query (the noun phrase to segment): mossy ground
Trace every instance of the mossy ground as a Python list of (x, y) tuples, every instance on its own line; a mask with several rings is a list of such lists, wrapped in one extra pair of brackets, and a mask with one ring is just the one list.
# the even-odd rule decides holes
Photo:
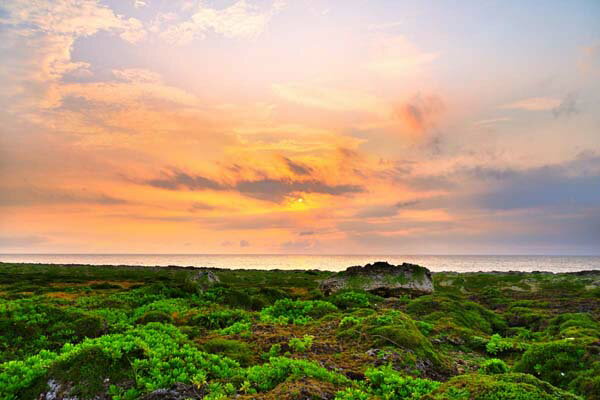
[(59, 383), (58, 395), (82, 399), (109, 398), (120, 400), (142, 399), (156, 389), (182, 389), (190, 398), (295, 399), (305, 398), (368, 399), (600, 399), (600, 272), (575, 274), (519, 273), (434, 273), (435, 294), (421, 297), (383, 298), (358, 291), (349, 291), (326, 297), (318, 290), (319, 282), (332, 274), (324, 271), (284, 271), (214, 270), (221, 283), (208, 289), (193, 282), (193, 269), (131, 267), (0, 264), (0, 399), (34, 399), (50, 389), (47, 382)]

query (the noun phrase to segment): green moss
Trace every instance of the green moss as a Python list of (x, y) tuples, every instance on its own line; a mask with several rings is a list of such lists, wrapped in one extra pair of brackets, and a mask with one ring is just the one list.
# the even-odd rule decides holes
[(593, 337), (600, 338), (600, 324), (592, 318), (590, 314), (586, 313), (566, 313), (557, 316), (550, 320), (545, 332), (550, 338), (570, 338)]
[(509, 372), (509, 368), (506, 363), (502, 360), (496, 358), (492, 358), (484, 361), (481, 366), (479, 371), (486, 374), (498, 374), (505, 373)]
[(374, 314), (364, 318), (359, 324), (355, 324), (346, 328), (342, 326), (338, 332), (339, 336), (350, 339), (367, 338), (372, 347), (384, 347), (399, 348), (404, 350), (415, 357), (409, 366), (413, 367), (418, 360), (425, 361), (425, 363), (431, 365), (438, 371), (445, 371), (448, 367), (448, 360), (434, 349), (432, 344), (423, 334), (419, 329), (414, 321), (406, 314), (396, 310), (389, 310), (383, 313)]
[(462, 375), (449, 380), (432, 393), (423, 397), (423, 400), (578, 400), (577, 396), (554, 387), (530, 375), (514, 373), (510, 374), (484, 375), (480, 374)]
[(502, 332), (506, 329), (507, 325), (503, 318), (497, 314), (474, 302), (450, 296), (430, 295), (417, 298), (413, 300), (408, 304), (407, 311), (410, 315), (426, 321), (432, 323), (442, 320), (451, 320), (457, 325), (476, 331), (487, 334), (498, 332)]
[(255, 360), (255, 353), (251, 346), (244, 342), (229, 339), (215, 338), (205, 342), (202, 346), (203, 350), (209, 353), (219, 354), (235, 360), (239, 362), (241, 366), (248, 366)]
[(105, 392), (107, 388), (105, 380), (113, 384), (132, 383), (134, 379), (134, 372), (130, 364), (126, 358), (121, 358), (115, 359), (104, 352), (101, 346), (96, 345), (84, 348), (81, 351), (75, 352), (55, 363), (49, 371), (47, 375), (56, 381), (69, 385), (73, 385), (69, 393), (70, 396), (76, 396), (81, 399), (93, 399), (95, 396)]
[(600, 345), (597, 338), (573, 339), (568, 339), (532, 345), (515, 365), (514, 370), (518, 372), (524, 372), (532, 374), (556, 386), (576, 392), (586, 396), (591, 399), (600, 399), (600, 381), (598, 377), (600, 373)]

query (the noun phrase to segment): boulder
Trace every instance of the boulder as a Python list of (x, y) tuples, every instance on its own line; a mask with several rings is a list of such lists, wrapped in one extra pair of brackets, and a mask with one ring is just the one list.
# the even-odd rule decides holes
[(363, 290), (385, 297), (395, 296), (404, 294), (411, 295), (418, 295), (431, 294), (434, 290), (431, 272), (426, 268), (414, 264), (404, 263), (398, 266), (390, 264), (386, 262), (377, 262), (363, 266), (353, 266), (321, 282), (320, 288), (327, 296), (342, 290), (354, 289)]
[(192, 283), (196, 284), (196, 285), (204, 290), (213, 286), (220, 283), (220, 279), (216, 274), (211, 271), (207, 269), (201, 269), (192, 274), (189, 279)]

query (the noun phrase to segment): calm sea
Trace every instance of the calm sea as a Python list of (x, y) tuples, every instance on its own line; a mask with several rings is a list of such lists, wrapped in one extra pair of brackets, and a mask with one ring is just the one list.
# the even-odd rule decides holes
[(213, 267), (239, 269), (316, 269), (336, 271), (343, 270), (349, 266), (360, 265), (377, 261), (387, 261), (394, 264), (405, 262), (415, 263), (426, 267), (433, 271), (455, 271), (459, 272), (482, 271), (537, 271), (570, 272), (584, 270), (600, 270), (600, 256), (464, 256), (454, 255), (450, 256), (384, 255), (214, 255), (192, 254), (2, 254), (0, 258), (2, 262), (23, 262), (69, 264), (116, 265), (166, 266), (171, 265), (203, 267)]

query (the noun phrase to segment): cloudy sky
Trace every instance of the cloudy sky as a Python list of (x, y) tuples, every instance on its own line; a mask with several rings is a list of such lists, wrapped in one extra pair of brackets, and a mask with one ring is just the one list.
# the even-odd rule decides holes
[(481, 254), (600, 254), (600, 1), (388, 1), (346, 0), (4, 0), (0, 10), (0, 252), (306, 253)]

